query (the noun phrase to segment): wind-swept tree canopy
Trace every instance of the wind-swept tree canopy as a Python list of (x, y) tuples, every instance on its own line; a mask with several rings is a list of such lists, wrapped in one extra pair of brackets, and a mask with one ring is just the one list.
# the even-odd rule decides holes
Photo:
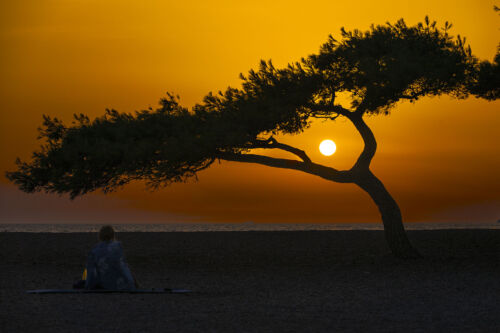
[(469, 88), (471, 93), (479, 97), (489, 100), (495, 100), (500, 98), (500, 46), (499, 46), (493, 62), (485, 61), (480, 62), (479, 67), (478, 73), (475, 81), (471, 84)]
[[(210, 93), (190, 110), (179, 105), (179, 98), (171, 94), (162, 99), (158, 108), (140, 111), (130, 114), (107, 109), (104, 115), (93, 120), (84, 115), (75, 115), (72, 125), (66, 125), (58, 119), (45, 116), (39, 137), (44, 142), (29, 162), (18, 161), (18, 171), (7, 172), (7, 177), (26, 192), (42, 191), (60, 193), (69, 193), (72, 198), (99, 189), (110, 192), (133, 180), (145, 180), (149, 186), (156, 187), (187, 180), (219, 159), (231, 161), (258, 163), (274, 167), (296, 169), (338, 182), (355, 183), (368, 192), (380, 208), (383, 220), (398, 220), (403, 231), (399, 209), (382, 184), (368, 169), (376, 150), (375, 137), (362, 118), (366, 114), (387, 114), (401, 100), (417, 101), (420, 97), (447, 94), (463, 99), (470, 93), (490, 100), (497, 99), (499, 87), (498, 53), (494, 63), (477, 61), (465, 43), (465, 38), (452, 36), (448, 32), (452, 25), (447, 22), (442, 29), (426, 18), (424, 23), (409, 27), (402, 19), (398, 23), (373, 26), (366, 32), (355, 30), (349, 33), (343, 29), (340, 42), (331, 37), (321, 46), (320, 51), (282, 69), (275, 68), (271, 61), (262, 61), (259, 68), (241, 76), (242, 86), (214, 94)], [(366, 146), (351, 170), (338, 170), (313, 163), (305, 152), (275, 140), (272, 135), (289, 133), (294, 134), (304, 131), (314, 118), (335, 119), (340, 116), (348, 118), (360, 133)], [(273, 158), (249, 153), (252, 148), (280, 149), (296, 155), (301, 160)], [(341, 94), (351, 96), (351, 106), (341, 105), (336, 99)]]

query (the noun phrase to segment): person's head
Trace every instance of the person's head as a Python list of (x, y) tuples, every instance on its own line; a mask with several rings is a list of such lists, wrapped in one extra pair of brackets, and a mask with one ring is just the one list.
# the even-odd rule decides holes
[(113, 240), (114, 240), (114, 235), (115, 233), (113, 227), (110, 225), (106, 225), (102, 227), (101, 228), (99, 232), (99, 240), (105, 242), (109, 242)]

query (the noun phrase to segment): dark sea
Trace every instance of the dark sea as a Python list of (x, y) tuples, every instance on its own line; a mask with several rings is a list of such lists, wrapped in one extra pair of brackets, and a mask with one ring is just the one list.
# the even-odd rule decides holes
[[(203, 232), (236, 231), (240, 232), (257, 231), (301, 231), (366, 230), (383, 230), (382, 223), (353, 223), (309, 224), (305, 223), (297, 224), (271, 223), (261, 223), (245, 222), (243, 223), (179, 223), (157, 224), (112, 224), (117, 232)], [(100, 224), (0, 224), (0, 232), (21, 232), (44, 233), (66, 233), (97, 232), (102, 225)], [(487, 223), (440, 223), (436, 222), (432, 223), (415, 222), (413, 223), (405, 223), (406, 230), (430, 230), (453, 229), (500, 229), (500, 223), (495, 222)]]

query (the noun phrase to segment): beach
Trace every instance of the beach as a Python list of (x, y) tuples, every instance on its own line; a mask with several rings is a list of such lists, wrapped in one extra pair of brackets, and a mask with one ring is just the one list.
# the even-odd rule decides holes
[(422, 259), (403, 261), (393, 258), (390, 254), (382, 231), (365, 231), (291, 231), (118, 233), (117, 237), (122, 242), (130, 268), (142, 287), (186, 288), (194, 292), (187, 295), (162, 294), (156, 295), (141, 294), (31, 295), (24, 292), (29, 289), (68, 288), (81, 276), (88, 252), (97, 241), (96, 233), (0, 233), (0, 332), (302, 332), (339, 332), (346, 331), (395, 332), (403, 331), (418, 332), (500, 332), (500, 230), (452, 230), (408, 231), (409, 238), (422, 254)]

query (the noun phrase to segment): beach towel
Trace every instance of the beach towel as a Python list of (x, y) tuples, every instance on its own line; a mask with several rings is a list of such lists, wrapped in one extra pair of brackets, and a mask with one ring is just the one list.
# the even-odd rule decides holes
[(193, 292), (187, 289), (181, 289), (159, 288), (151, 288), (149, 289), (144, 289), (122, 290), (115, 290), (97, 289), (93, 290), (79, 289), (47, 289), (27, 290), (26, 293), (31, 294), (109, 294), (113, 293), (130, 294), (188, 294)]

